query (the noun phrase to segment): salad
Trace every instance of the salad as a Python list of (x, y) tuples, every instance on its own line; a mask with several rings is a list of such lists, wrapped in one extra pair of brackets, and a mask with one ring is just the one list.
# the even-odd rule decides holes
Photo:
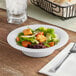
[(57, 33), (56, 35), (54, 29), (50, 28), (40, 27), (34, 30), (30, 28), (25, 29), (21, 32), (20, 32), (16, 38), (16, 41), (18, 45), (28, 48), (38, 49), (51, 47), (55, 46), (59, 41), (59, 39), (57, 35)]

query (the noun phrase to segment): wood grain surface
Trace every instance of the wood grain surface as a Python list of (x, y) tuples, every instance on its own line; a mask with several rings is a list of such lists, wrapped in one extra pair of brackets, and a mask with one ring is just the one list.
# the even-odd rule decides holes
[[(13, 48), (8, 45), (7, 40), (7, 36), (10, 32), (18, 27), (25, 26), (23, 25), (38, 24), (46, 24), (50, 25), (47, 23), (43, 22), (33, 19), (29, 17), (28, 16), (28, 20), (22, 24), (21, 25), (9, 24), (7, 22), (6, 15), (6, 11), (0, 9), (0, 76), (46, 76), (38, 73), (38, 72), (41, 68), (55, 57), (69, 42), (76, 42), (76, 33), (74, 32), (69, 31), (64, 29), (69, 35), (70, 40), (69, 41), (65, 46), (61, 48), (56, 50), (54, 53), (47, 57), (41, 58), (32, 58), (25, 55), (21, 52), (20, 51)], [(54, 24), (53, 26), (55, 26)]]

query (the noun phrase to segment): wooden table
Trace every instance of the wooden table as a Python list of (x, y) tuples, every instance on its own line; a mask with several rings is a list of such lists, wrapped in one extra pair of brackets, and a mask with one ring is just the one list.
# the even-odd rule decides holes
[[(28, 20), (24, 23), (20, 25), (8, 24), (6, 18), (6, 11), (2, 10), (0, 10), (0, 76), (44, 76), (46, 75), (39, 74), (38, 71), (46, 64), (56, 56), (66, 45), (63, 47), (57, 50), (51, 55), (47, 57), (41, 58), (32, 58), (25, 55), (21, 52), (20, 51), (13, 48), (8, 45), (7, 40), (7, 36), (9, 33), (10, 32), (14, 29), (18, 27), (25, 26), (23, 25), (38, 24), (46, 24), (50, 25), (48, 23), (42, 22), (29, 17), (28, 16)], [(70, 38), (70, 39), (68, 43), (72, 41), (72, 42), (76, 42), (76, 33), (74, 32), (73, 32), (63, 29), (69, 34)]]

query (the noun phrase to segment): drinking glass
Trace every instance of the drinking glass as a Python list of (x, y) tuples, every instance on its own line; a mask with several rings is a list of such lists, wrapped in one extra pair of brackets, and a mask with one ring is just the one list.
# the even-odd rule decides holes
[(7, 12), (7, 19), (8, 23), (20, 24), (27, 20), (27, 0), (6, 0), (6, 4)]

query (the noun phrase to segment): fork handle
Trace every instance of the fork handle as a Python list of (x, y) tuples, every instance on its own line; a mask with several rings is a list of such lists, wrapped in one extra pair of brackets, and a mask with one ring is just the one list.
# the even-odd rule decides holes
[(51, 69), (50, 71), (52, 72), (56, 72), (57, 69), (60, 68), (60, 67), (63, 63), (69, 56), (71, 53), (67, 53), (69, 54), (65, 54), (63, 58), (64, 59), (59, 60), (56, 65), (52, 68)]

